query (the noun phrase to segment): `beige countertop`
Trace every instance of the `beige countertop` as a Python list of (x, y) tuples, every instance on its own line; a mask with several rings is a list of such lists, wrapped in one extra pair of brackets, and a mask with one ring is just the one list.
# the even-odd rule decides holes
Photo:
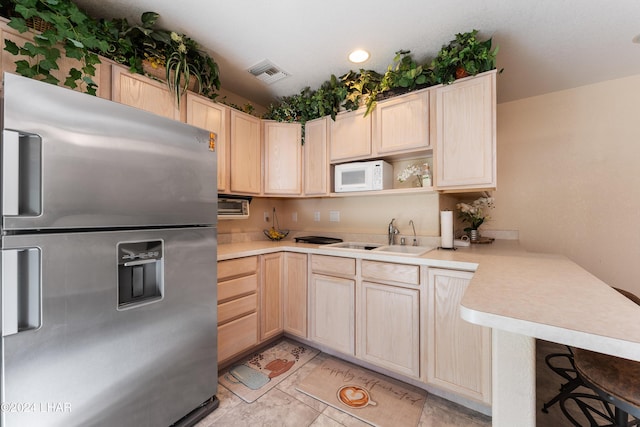
[(525, 252), (516, 241), (497, 240), (492, 244), (481, 244), (453, 251), (433, 250), (421, 256), (395, 255), (331, 248), (320, 245), (296, 243), (289, 241), (274, 242), (264, 241), (224, 244), (218, 246), (218, 260), (285, 251), (349, 257), (471, 271), (476, 272), (462, 300), (461, 311), (463, 319), (477, 324), (533, 337), (566, 344), (640, 361), (640, 308), (584, 269), (563, 256)]

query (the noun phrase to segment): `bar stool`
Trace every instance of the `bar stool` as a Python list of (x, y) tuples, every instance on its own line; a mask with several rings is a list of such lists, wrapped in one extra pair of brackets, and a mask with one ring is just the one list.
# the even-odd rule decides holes
[[(566, 399), (569, 394), (579, 387), (584, 385), (582, 379), (576, 372), (573, 350), (570, 346), (566, 346), (568, 352), (564, 353), (552, 353), (545, 356), (545, 364), (554, 372), (566, 380), (560, 387), (559, 393), (550, 400), (543, 404), (541, 411), (548, 414), (548, 409), (561, 400)], [(613, 288), (618, 292), (640, 305), (640, 298), (630, 292), (617, 288)]]
[(541, 411), (548, 414), (548, 409), (561, 400), (565, 398), (577, 388), (584, 385), (581, 378), (577, 373), (575, 368), (573, 351), (571, 347), (567, 346), (567, 353), (551, 353), (545, 356), (545, 364), (554, 372), (566, 380), (566, 382), (561, 385), (559, 393), (550, 400), (543, 404)]
[[(560, 405), (565, 416), (577, 426), (582, 426), (569, 413), (566, 408), (566, 400), (571, 399), (575, 401), (589, 421), (591, 426), (599, 426), (597, 417), (610, 424), (605, 424), (609, 426), (624, 427), (640, 425), (640, 362), (633, 361), (586, 350), (574, 348), (574, 360), (577, 373), (585, 385), (596, 392), (597, 396), (589, 395), (585, 393), (572, 393), (562, 400)], [(613, 411), (609, 405), (604, 405), (605, 411), (601, 411), (593, 404), (585, 403), (589, 401), (595, 402), (598, 400), (613, 405)], [(633, 417), (633, 421), (629, 422), (629, 414)]]
[[(574, 392), (564, 393), (558, 398), (562, 412), (575, 426), (582, 427), (567, 409), (567, 401), (575, 402), (592, 427), (601, 426), (623, 427), (640, 426), (640, 362), (633, 361), (577, 348), (573, 348), (573, 364), (579, 381), (584, 385), (594, 391), (596, 395)], [(620, 289), (616, 290), (640, 306), (640, 298), (629, 292)], [(632, 417), (631, 422), (628, 415)], [(603, 422), (608, 424), (598, 424)]]

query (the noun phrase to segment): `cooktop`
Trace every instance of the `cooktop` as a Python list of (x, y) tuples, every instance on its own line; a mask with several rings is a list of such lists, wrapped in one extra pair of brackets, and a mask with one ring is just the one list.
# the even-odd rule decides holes
[(295, 241), (297, 242), (315, 244), (325, 244), (338, 243), (343, 241), (342, 239), (329, 237), (317, 236), (302, 236), (300, 237), (295, 237)]

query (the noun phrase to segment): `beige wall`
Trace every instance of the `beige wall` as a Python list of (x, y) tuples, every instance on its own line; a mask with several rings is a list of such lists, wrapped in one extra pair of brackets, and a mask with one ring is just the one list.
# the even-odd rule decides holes
[(496, 207), (486, 229), (519, 229), (520, 240), (528, 250), (564, 254), (610, 285), (626, 289), (640, 295), (640, 280), (634, 273), (635, 263), (640, 262), (640, 116), (639, 109), (640, 79), (639, 75), (498, 105), (498, 189), (495, 193)]
[[(385, 235), (388, 224), (392, 218), (396, 218), (396, 224), (402, 235), (412, 235), (412, 230), (409, 224), (410, 219), (414, 221), (417, 236), (439, 236), (438, 194), (434, 193), (424, 193), (419, 195), (399, 195), (301, 199), (274, 199), (254, 198), (250, 205), (251, 217), (247, 220), (219, 221), (219, 234), (255, 233), (270, 227), (271, 223), (265, 223), (263, 219), (265, 211), (271, 213), (272, 208), (276, 207), (280, 227), (294, 231), (304, 231), (305, 235), (314, 233), (331, 236), (337, 233)], [(340, 211), (340, 222), (329, 222), (329, 211)], [(316, 211), (320, 212), (320, 221), (314, 221), (314, 215)], [(297, 212), (297, 221), (293, 222), (292, 215)]]
[[(347, 197), (312, 199), (293, 199), (286, 202), (286, 207), (288, 214), (288, 224), (294, 229), (317, 232), (359, 233), (368, 234), (386, 234), (388, 225), (392, 218), (396, 219), (396, 224), (401, 234), (413, 234), (408, 221), (414, 220), (417, 235), (428, 236), (439, 236), (438, 194), (432, 193), (423, 193), (418, 195), (409, 194)], [(340, 211), (340, 222), (329, 222), (329, 211)], [(291, 212), (297, 212), (298, 216), (297, 224), (290, 221)], [(316, 211), (320, 212), (320, 221), (316, 222), (313, 215)]]

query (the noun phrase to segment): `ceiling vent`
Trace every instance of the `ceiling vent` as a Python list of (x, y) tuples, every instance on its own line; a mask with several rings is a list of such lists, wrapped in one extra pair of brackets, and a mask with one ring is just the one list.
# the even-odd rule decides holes
[(251, 67), (248, 71), (257, 78), (267, 84), (272, 84), (276, 82), (289, 76), (289, 74), (285, 72), (275, 65), (267, 60), (265, 60)]

